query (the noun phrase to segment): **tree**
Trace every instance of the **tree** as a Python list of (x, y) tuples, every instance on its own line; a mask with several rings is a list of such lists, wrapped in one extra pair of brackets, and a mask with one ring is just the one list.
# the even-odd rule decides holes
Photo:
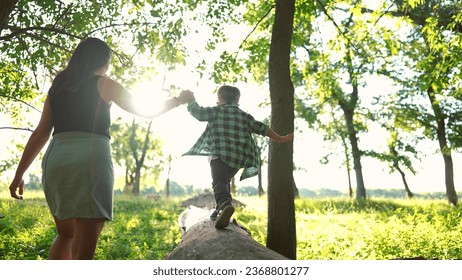
[(120, 119), (111, 125), (111, 134), (113, 138), (112, 144), (113, 148), (113, 158), (118, 165), (125, 167), (125, 192), (131, 193), (135, 195), (139, 195), (142, 175), (142, 169), (152, 174), (155, 180), (157, 180), (162, 169), (164, 160), (162, 152), (162, 145), (159, 139), (151, 139), (151, 127), (152, 121), (144, 125), (138, 122), (133, 118), (131, 125), (121, 122)]
[[(305, 49), (309, 52), (314, 49), (310, 55), (319, 61), (312, 62), (307, 61), (300, 74), (301, 78), (308, 79), (307, 75), (311, 75), (314, 86), (317, 90), (311, 93), (317, 100), (317, 106), (322, 107), (327, 106), (329, 111), (339, 107), (342, 111), (345, 124), (345, 128), (338, 131), (338, 135), (343, 135), (341, 131), (346, 131), (348, 139), (356, 177), (356, 199), (366, 199), (366, 192), (361, 163), (361, 151), (359, 147), (359, 140), (358, 133), (365, 128), (359, 118), (362, 114), (358, 114), (360, 103), (359, 94), (362, 80), (371, 68), (373, 61), (371, 53), (376, 49), (374, 40), (365, 29), (366, 22), (356, 12), (357, 7), (351, 2), (352, 8), (340, 17), (339, 23), (331, 15), (331, 11), (335, 10), (337, 2), (326, 2), (333, 7), (328, 7), (319, 1), (318, 3), (325, 16), (335, 28), (337, 36), (327, 41), (327, 45), (331, 48), (331, 52), (324, 52), (324, 43), (305, 45)], [(307, 82), (305, 87), (309, 88), (313, 87), (312, 83)], [(322, 125), (326, 128), (332, 127), (337, 128), (339, 126)], [(321, 112), (322, 108), (317, 110)]]
[[(296, 110), (297, 114), (308, 123), (310, 128), (314, 128), (318, 131), (324, 131), (323, 139), (332, 143), (341, 142), (341, 148), (344, 159), (342, 165), (344, 165), (347, 173), (348, 189), (349, 196), (352, 198), (354, 193), (351, 180), (351, 154), (348, 141), (348, 133), (344, 124), (335, 110), (331, 110), (331, 119), (325, 122), (314, 117), (321, 113), (317, 112), (314, 112), (312, 107), (307, 107), (302, 100), (298, 99), (296, 103), (298, 108)], [(330, 152), (319, 161), (323, 164), (328, 164), (330, 161), (330, 157), (334, 152)]]
[[(368, 117), (370, 113), (360, 102), (359, 94), (366, 82), (368, 75), (372, 73), (377, 64), (376, 59), (381, 59), (383, 51), (389, 45), (393, 47), (391, 35), (385, 29), (377, 25), (381, 14), (376, 14), (372, 17), (367, 18), (361, 16), (361, 3), (357, 1), (326, 1), (320, 2), (301, 1), (296, 4), (292, 53), (293, 59), (291, 63), (294, 83), (298, 91), (306, 91), (302, 94), (298, 94), (297, 99), (302, 100), (306, 95), (306, 106), (297, 106), (296, 109), (306, 110), (310, 106), (318, 107), (307, 112), (296, 112), (300, 115), (308, 115), (308, 118), (340, 110), (343, 114), (344, 122), (343, 128), (324, 123), (324, 127), (336, 127), (340, 129), (337, 134), (347, 130), (346, 135), (350, 146), (349, 150), (354, 164), (357, 186), (357, 198), (363, 200), (366, 196), (361, 164), (361, 156), (362, 152), (359, 147), (359, 134), (367, 131)], [(234, 56), (225, 55), (224, 59), (228, 65), (235, 65), (232, 69), (236, 71), (249, 70), (257, 80), (266, 80), (266, 76), (261, 74), (261, 69), (265, 66), (266, 49), (270, 49), (264, 33), (271, 21), (266, 18), (273, 8), (270, 3), (260, 3), (249, 6), (253, 9), (248, 12), (247, 18), (251, 23), (256, 24), (261, 32), (255, 35), (256, 39), (248, 39), (243, 45), (243, 49), (249, 52), (248, 58), (243, 61), (237, 61)], [(318, 28), (325, 23), (333, 27), (326, 31)], [(327, 33), (335, 36), (318, 36)], [(336, 13), (335, 19), (330, 15)]]
[[(456, 99), (457, 88), (461, 81), (460, 74), (460, 70), (462, 63), (461, 59), (455, 59), (451, 56), (462, 54), (462, 34), (455, 35), (455, 40), (450, 38), (452, 36), (445, 36), (443, 32), (434, 26), (430, 25), (421, 31), (426, 42), (425, 60), (418, 63), (418, 66), (422, 72), (420, 80), (426, 85), (426, 93), (430, 102), (434, 118), (433, 122), (436, 126), (433, 130), (436, 135), (444, 162), (445, 168), (445, 179), (448, 202), (457, 206), (458, 199), (454, 183), (454, 169), (451, 149), (462, 148), (459, 134), (460, 130), (459, 126), (462, 121), (461, 115), (459, 113), (462, 109), (462, 101)], [(450, 129), (456, 126), (456, 131)]]
[[(291, 259), (296, 259), (296, 231), (294, 197), (293, 158), (293, 142), (278, 144), (271, 142), (269, 147), (268, 168), (268, 224), (267, 247)], [(277, 0), (276, 5), (274, 23), (272, 30), (268, 69), (271, 103), (271, 127), (283, 135), (294, 131), (294, 89), (291, 78), (290, 59), (295, 4), (295, 0)]]
[[(71, 1), (67, 3), (52, 0), (32, 1), (15, 1), (10, 0), (1, 2), (0, 25), (0, 50), (2, 57), (0, 64), (0, 99), (5, 106), (0, 107), (0, 111), (10, 114), (13, 119), (17, 118), (17, 111), (10, 107), (19, 102), (27, 103), (38, 97), (43, 100), (42, 94), (47, 88), (50, 77), (54, 77), (64, 66), (73, 49), (80, 40), (94, 35), (106, 41), (112, 49), (115, 59), (112, 60), (112, 75), (128, 83), (136, 81), (141, 76), (133, 74), (142, 69), (151, 71), (158, 62), (170, 64), (183, 62), (184, 49), (179, 42), (183, 32), (183, 18), (174, 15), (181, 14), (183, 5), (177, 5), (173, 3), (159, 3), (148, 1), (131, 1), (127, 0), (109, 1)], [(136, 60), (143, 54), (148, 54), (143, 64)]]
[(5, 0), (0, 2), (0, 114), (11, 121), (11, 125), (2, 128), (17, 131), (32, 131), (31, 127), (36, 124), (27, 122), (27, 112), (41, 107), (51, 80), (65, 65), (72, 51), (80, 40), (93, 36), (98, 37), (106, 41), (113, 51), (110, 75), (129, 86), (145, 77), (139, 73), (151, 74), (159, 63), (171, 65), (184, 62), (185, 48), (181, 44), (185, 29), (184, 24), (185, 18), (180, 16), (185, 8), (194, 4), (141, 0), (93, 1), (89, 0), (75, 1), (36, 0), (32, 1), (20, 0)]
[(412, 198), (414, 195), (410, 189), (406, 178), (405, 169), (416, 175), (413, 163), (416, 160), (420, 160), (421, 153), (418, 148), (418, 144), (425, 138), (422, 134), (423, 128), (419, 118), (423, 110), (422, 105), (416, 104), (409, 97), (407, 90), (399, 90), (393, 94), (376, 98), (375, 103), (380, 107), (375, 113), (374, 118), (386, 130), (389, 135), (388, 137), (387, 150), (381, 152), (376, 150), (366, 151), (365, 154), (387, 163), (391, 174), (396, 171), (400, 174), (408, 198)]
[(262, 166), (266, 161), (267, 163), (267, 157), (264, 156), (264, 151), (267, 151), (268, 145), (269, 147), (269, 143), (266, 138), (267, 137), (256, 137), (256, 142), (260, 152), (260, 164), (258, 172), (258, 185), (257, 190), (258, 188), (258, 194), (260, 197), (264, 195), (262, 172)]
[(167, 176), (165, 187), (165, 196), (168, 197), (170, 196), (170, 176), (171, 168), (172, 158), (173, 160), (171, 153), (167, 158), (168, 167)]
[(406, 5), (407, 2), (397, 1), (397, 13), (392, 14), (402, 17), (402, 12), (406, 7), (410, 14), (409, 22), (413, 27), (407, 41), (403, 46), (404, 60), (404, 66), (410, 74), (400, 77), (398, 73), (390, 71), (391, 75), (398, 83), (407, 88), (401, 91), (409, 98), (424, 97), (430, 106), (421, 110), (418, 119), (425, 128), (424, 135), (430, 139), (438, 140), (440, 151), (444, 161), (445, 169), (445, 181), (447, 198), (449, 203), (457, 206), (458, 200), (454, 182), (454, 169), (451, 151), (462, 147), (460, 132), (462, 102), (460, 98), (460, 85), (461, 81), (460, 70), (462, 63), (460, 56), (462, 52), (462, 35), (460, 27), (462, 22), (461, 14), (462, 4), (458, 1), (423, 1), (419, 4)]
[[(435, 0), (393, 0), (395, 1), (384, 1), (385, 3), (389, 2), (389, 7), (386, 11), (386, 15), (389, 15), (393, 17), (401, 17), (406, 18), (418, 26), (425, 27), (430, 23), (428, 19), (437, 12), (437, 17), (433, 19), (437, 27), (446, 30), (458, 33), (462, 33), (462, 24), (459, 20), (453, 21), (460, 17), (461, 5), (460, 1), (454, 0), (445, 1)], [(366, 8), (362, 8), (362, 13), (372, 13), (376, 11)]]
[[(294, 90), (290, 75), (290, 57), (292, 30), (295, 10), (295, 1), (277, 1), (276, 4), (266, 1), (246, 1), (234, 0), (232, 1), (208, 1), (205, 5), (207, 25), (211, 28), (213, 35), (207, 45), (208, 50), (215, 50), (220, 43), (226, 40), (223, 35), (223, 26), (228, 23), (241, 24), (243, 20), (252, 26), (253, 28), (234, 53), (223, 51), (210, 72), (213, 79), (216, 83), (243, 81), (251, 79), (262, 81), (269, 78), (272, 113), (271, 120), (271, 126), (279, 133), (288, 133), (294, 131)], [(268, 233), (267, 246), (290, 258), (296, 258), (296, 239), (294, 201), (294, 195), (295, 183), (293, 177), (293, 143), (287, 143), (282, 145), (270, 147), (269, 151), (268, 204)], [(198, 69), (204, 74), (208, 71), (206, 59), (198, 65)], [(265, 33), (256, 41), (250, 40), (250, 36), (257, 31)], [(244, 14), (237, 8), (243, 5), (248, 9)], [(268, 37), (270, 28), (272, 31), (271, 48)], [(245, 53), (245, 59), (240, 58), (239, 53)], [(279, 9), (274, 18), (272, 13), (275, 9)], [(303, 0), (300, 5), (305, 5)], [(270, 54), (268, 62), (268, 50)], [(273, 26), (273, 17), (275, 21)]]

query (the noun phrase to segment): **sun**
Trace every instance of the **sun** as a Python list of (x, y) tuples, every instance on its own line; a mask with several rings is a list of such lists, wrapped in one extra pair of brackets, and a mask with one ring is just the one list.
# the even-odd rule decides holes
[(132, 101), (133, 105), (137, 112), (141, 115), (150, 115), (161, 110), (163, 105), (165, 101), (168, 97), (168, 93), (165, 92), (162, 88), (162, 82), (152, 81), (148, 81), (137, 84), (129, 90), (132, 95)]

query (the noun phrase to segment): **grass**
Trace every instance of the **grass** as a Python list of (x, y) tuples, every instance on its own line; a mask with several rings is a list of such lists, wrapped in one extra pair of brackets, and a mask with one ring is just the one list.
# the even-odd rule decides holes
[[(98, 247), (95, 254), (95, 259), (112, 260), (116, 259), (120, 260), (161, 259), (172, 250), (181, 239), (181, 234), (176, 223), (179, 214), (182, 210), (177, 199), (153, 199), (116, 196), (114, 210), (114, 221), (107, 222), (99, 241)], [(55, 226), (44, 199), (40, 193), (27, 193), (27, 199), (20, 201), (11, 199), (5, 194), (0, 194), (0, 215), (6, 216), (0, 220), (0, 259), (20, 259), (35, 260), (46, 259), (48, 255), (48, 249), (56, 234)]]
[[(301, 260), (381, 260), (421, 256), (430, 259), (462, 259), (462, 225), (461, 221), (462, 211), (457, 207), (452, 207), (442, 200), (424, 200), (372, 199), (359, 203), (354, 200), (340, 199), (299, 199), (295, 200), (297, 228), (297, 258)], [(139, 260), (144, 259), (159, 260), (175, 248), (182, 238), (177, 225), (177, 218), (183, 209), (179, 205), (181, 200), (160, 198), (154, 199), (117, 196), (115, 201), (113, 222), (108, 222), (101, 236), (95, 257), (97, 259)], [(0, 215), (6, 216), (0, 220), (0, 259), (46, 259), (49, 247), (55, 235), (55, 228), (42, 194), (38, 193), (27, 193), (27, 199), (23, 201), (11, 200), (6, 193), (0, 193)], [(242, 208), (238, 208), (234, 217), (252, 232), (253, 239), (264, 245), (266, 241), (267, 206), (266, 199), (253, 197), (237, 197), (248, 206)]]
[[(448, 205), (445, 200), (426, 200), (370, 199), (360, 203), (355, 200), (338, 198), (334, 199), (299, 199), (295, 200), (297, 233), (297, 259), (306, 260), (382, 260), (421, 257), (429, 259), (462, 259), (462, 245), (459, 241), (462, 237), (461, 209)], [(251, 230), (254, 238), (262, 244), (266, 244), (266, 203), (261, 199), (252, 198), (245, 201), (248, 206), (237, 211), (237, 219)]]

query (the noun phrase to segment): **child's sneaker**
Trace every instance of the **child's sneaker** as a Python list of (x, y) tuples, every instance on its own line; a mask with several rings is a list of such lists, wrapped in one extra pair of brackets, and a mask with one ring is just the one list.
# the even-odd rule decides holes
[(227, 200), (229, 201), (226, 201), (220, 205), (220, 210), (217, 217), (215, 224), (215, 228), (219, 229), (223, 229), (229, 225), (230, 219), (233, 214), (235, 209), (231, 203), (231, 201)]
[(217, 206), (210, 216), (210, 218), (213, 222), (214, 221), (216, 220), (218, 215), (219, 209)]

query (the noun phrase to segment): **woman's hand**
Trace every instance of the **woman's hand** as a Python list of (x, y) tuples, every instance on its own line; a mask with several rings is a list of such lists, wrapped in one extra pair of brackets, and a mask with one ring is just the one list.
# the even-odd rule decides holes
[(194, 93), (189, 90), (183, 90), (177, 98), (177, 99), (181, 105), (182, 104), (189, 103), (195, 100)]
[[(9, 188), (11, 196), (12, 197), (16, 199), (23, 199), (22, 195), (24, 190), (24, 181), (22, 177), (15, 177)], [(17, 193), (18, 190), (18, 195)]]

